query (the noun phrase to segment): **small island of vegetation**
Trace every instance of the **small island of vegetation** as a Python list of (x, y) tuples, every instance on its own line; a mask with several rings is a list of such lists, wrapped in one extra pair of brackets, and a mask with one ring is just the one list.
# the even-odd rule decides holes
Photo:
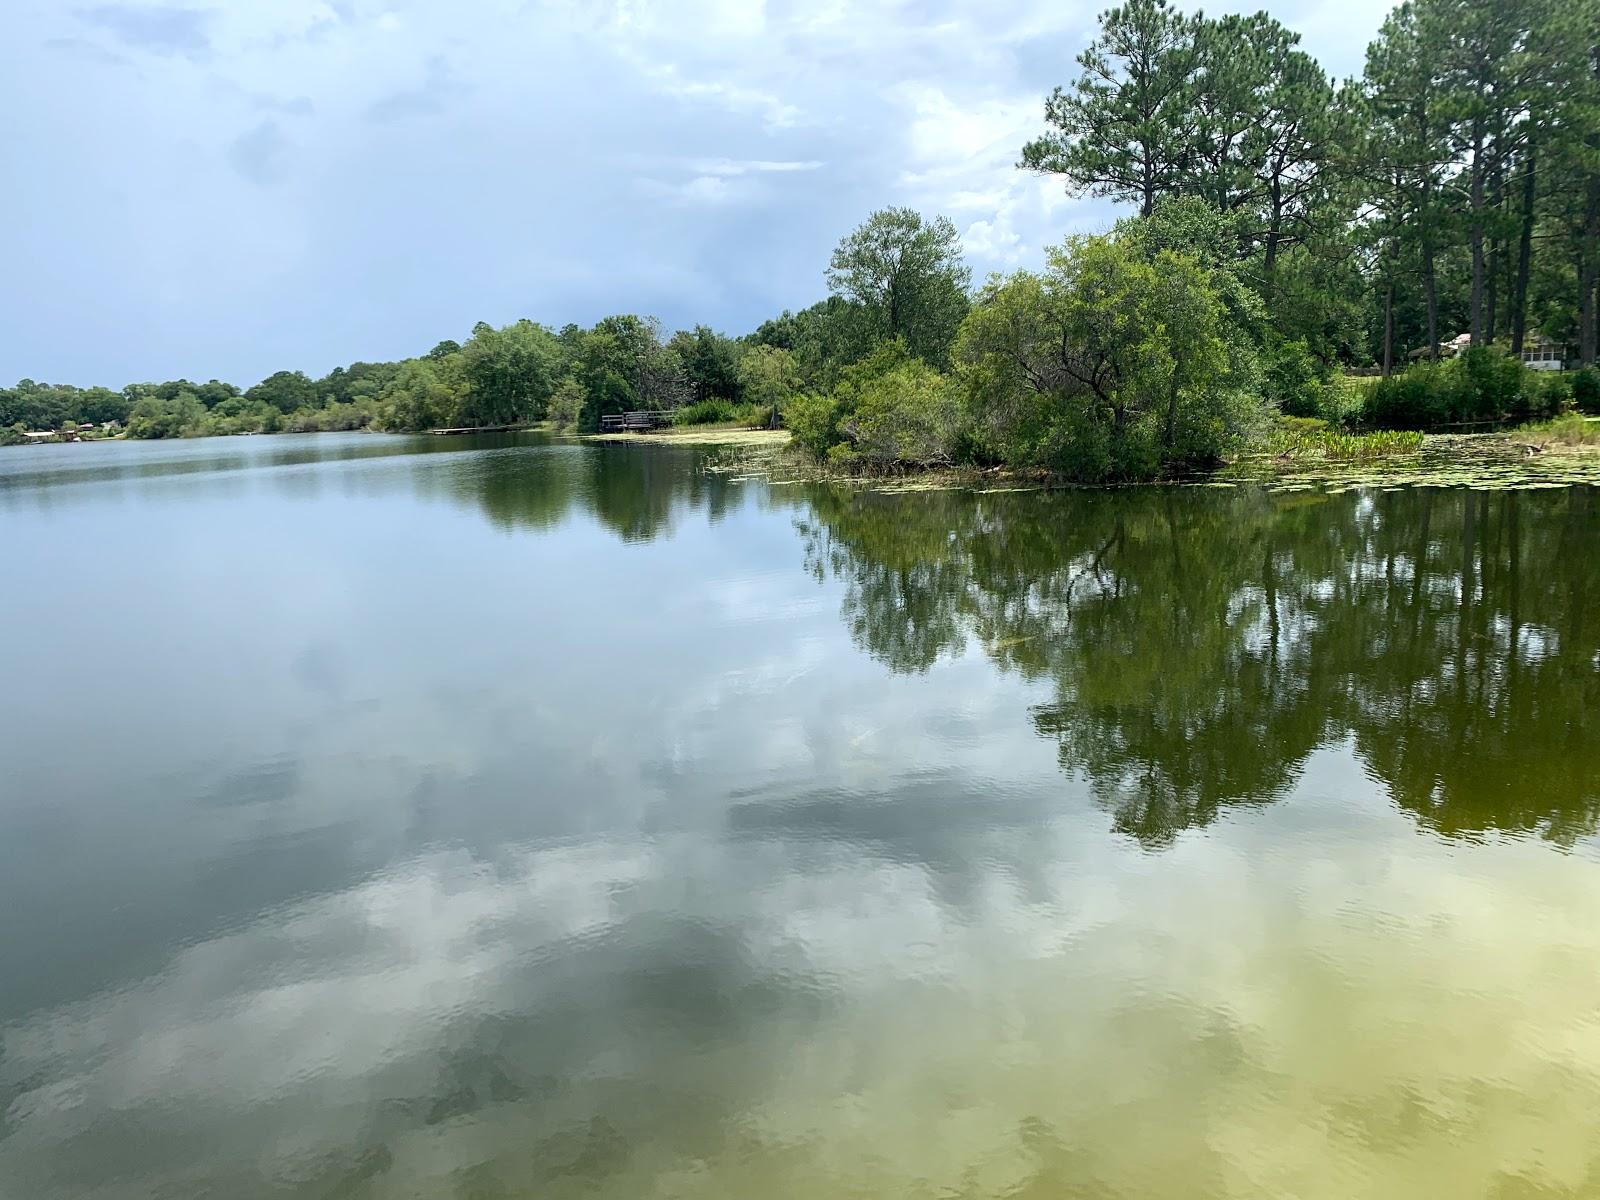
[(593, 434), (609, 415), (649, 409), (681, 425), (788, 428), (797, 451), (832, 473), (999, 467), (1092, 484), (1186, 477), (1228, 464), (1315, 461), (1358, 463), (1422, 453), (1423, 433), (1545, 423), (1501, 445), (1507, 455), (1592, 446), (1600, 436), (1581, 414), (1600, 414), (1600, 52), (1593, 48), (1597, 0), (1540, 0), (1510, 7), (1485, 0), (1417, 0), (1394, 9), (1369, 49), (1363, 78), (1337, 84), (1272, 16), (1188, 16), (1160, 0), (1135, 0), (1104, 12), (1075, 80), (1046, 99), (1046, 132), (1021, 149), (1020, 168), (1059, 175), (1072, 192), (1117, 200), (1134, 212), (1103, 234), (1071, 237), (1047, 252), (1044, 268), (973, 282), (953, 223), (900, 207), (877, 211), (838, 244), (825, 273), (829, 296), (806, 310), (779, 314), (740, 339), (700, 326), (666, 336), (656, 320), (627, 313), (585, 327), (479, 323), (465, 342), (444, 341), (416, 359), (341, 367), (318, 379), (283, 370), (244, 390), (213, 379), (84, 388), (24, 381), (0, 392), (0, 441), (156, 438), (287, 431), (549, 427)]

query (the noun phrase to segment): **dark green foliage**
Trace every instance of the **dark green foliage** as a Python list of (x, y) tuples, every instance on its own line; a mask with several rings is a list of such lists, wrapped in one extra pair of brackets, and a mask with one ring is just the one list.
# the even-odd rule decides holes
[(1324, 417), (1323, 396), (1329, 374), (1328, 369), (1311, 355), (1303, 341), (1279, 343), (1265, 355), (1263, 367), (1263, 390), (1267, 399), (1287, 415), (1299, 417)]
[(298, 409), (316, 407), (320, 399), (315, 385), (302, 371), (278, 371), (245, 392), (246, 399), (267, 403), (281, 413), (288, 414)]
[(786, 312), (761, 324), (747, 340), (752, 345), (764, 345), (789, 351), (793, 355), (803, 386), (815, 390), (825, 390), (837, 382), (840, 371), (869, 352), (874, 344), (871, 317), (863, 306), (838, 296), (831, 297), (796, 313)]
[(1600, 415), (1600, 371), (1593, 367), (1587, 367), (1575, 373), (1571, 381), (1571, 396), (1574, 403), (1581, 412), (1591, 415)]
[(976, 444), (988, 457), (1012, 464), (1045, 467), (1084, 481), (1140, 479), (1213, 463), (1263, 421), (1264, 409), (1256, 389), (1257, 364), (1253, 341), (1223, 299), (1230, 288), (1228, 272), (1208, 269), (1192, 256), (1164, 248), (1151, 256), (1137, 224), (1119, 228), (1117, 237), (1077, 238), (1052, 253), (1046, 274), (1019, 273), (986, 289), (965, 324), (956, 352)]
[(736, 401), (741, 397), (738, 377), (739, 347), (734, 340), (701, 325), (690, 331), (679, 331), (668, 341), (668, 349), (676, 354), (694, 401), (716, 400)]
[(1558, 376), (1549, 376), (1523, 368), (1522, 364), (1484, 346), (1440, 363), (1420, 363), (1376, 383), (1360, 420), (1374, 428), (1427, 429), (1449, 424), (1499, 421), (1548, 416), (1557, 413), (1570, 395), (1567, 383)]
[(460, 352), (460, 371), (466, 390), (461, 422), (466, 425), (498, 425), (534, 422), (543, 418), (547, 402), (563, 372), (562, 353), (555, 335), (540, 325), (524, 319), (498, 329), (480, 321), (474, 328), (472, 337)]
[(836, 386), (828, 393), (796, 397), (789, 405), (786, 420), (797, 442), (815, 456), (844, 467), (932, 466), (952, 463), (963, 440), (965, 421), (954, 384), (912, 354), (903, 341), (896, 339), (885, 343), (862, 361), (844, 369)]

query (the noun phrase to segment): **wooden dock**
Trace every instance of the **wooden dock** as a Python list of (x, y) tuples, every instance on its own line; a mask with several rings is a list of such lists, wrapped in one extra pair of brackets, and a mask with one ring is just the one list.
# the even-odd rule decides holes
[(600, 433), (647, 432), (672, 425), (671, 412), (666, 410), (639, 410), (616, 414), (605, 414), (600, 416), (599, 429)]

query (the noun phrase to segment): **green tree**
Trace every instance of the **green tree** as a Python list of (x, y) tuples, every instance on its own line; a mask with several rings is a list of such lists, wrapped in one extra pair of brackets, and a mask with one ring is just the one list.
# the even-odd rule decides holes
[(1024, 272), (990, 284), (964, 325), (956, 354), (980, 444), (1001, 461), (1048, 466), (1087, 480), (1149, 477), (1171, 468), (1213, 461), (1259, 420), (1260, 403), (1251, 390), (1249, 340), (1233, 328), (1215, 275), (1192, 256), (1165, 249), (1149, 256), (1134, 236), (1077, 238), (1049, 254), (1049, 269), (1043, 274)]
[(773, 346), (793, 353), (804, 387), (826, 391), (836, 383), (843, 368), (857, 361), (870, 351), (873, 345), (872, 318), (863, 306), (840, 296), (831, 297), (796, 313), (786, 311), (776, 318), (764, 322), (748, 340), (752, 344)]
[(400, 431), (417, 431), (457, 425), (463, 399), (462, 390), (439, 361), (425, 358), (409, 360), (400, 364), (379, 398), (376, 421), (382, 428)]
[(949, 347), (967, 309), (970, 271), (963, 260), (957, 230), (947, 218), (939, 216), (928, 222), (910, 208), (890, 208), (878, 211), (839, 243), (832, 256), (826, 276), (831, 292), (861, 307), (880, 341), (900, 337), (912, 352), (937, 367), (948, 362)]
[(247, 399), (262, 401), (285, 414), (291, 413), (298, 409), (318, 406), (320, 399), (315, 385), (302, 371), (277, 371), (246, 391)]
[(1414, 3), (1406, 2), (1390, 13), (1367, 52), (1365, 84), (1371, 120), (1369, 182), (1374, 175), (1383, 180), (1389, 206), (1385, 231), (1404, 245), (1395, 247), (1414, 263), (1424, 308), (1425, 344), (1430, 357), (1437, 357), (1440, 338), (1437, 269), (1440, 240), (1446, 209), (1441, 199), (1444, 167), (1449, 160), (1447, 102), (1435, 68), (1442, 50), (1438, 25)]
[(460, 352), (461, 371), (467, 394), (462, 419), (471, 425), (497, 425), (536, 421), (543, 417), (546, 404), (562, 372), (564, 358), (560, 344), (549, 330), (526, 319), (497, 329), (482, 321), (474, 327), (472, 336)]
[(1140, 215), (1149, 216), (1159, 197), (1175, 188), (1189, 164), (1198, 114), (1191, 101), (1191, 82), (1196, 68), (1195, 21), (1170, 8), (1165, 0), (1131, 0), (1100, 15), (1100, 34), (1077, 59), (1083, 71), (1071, 90), (1056, 88), (1046, 102), (1045, 117), (1052, 130), (1024, 147), (1020, 165), (1033, 170), (1064, 175), (1071, 190), (1138, 205)]
[(557, 386), (550, 399), (548, 406), (548, 418), (554, 430), (561, 433), (570, 433), (577, 429), (582, 418), (585, 404), (585, 393), (581, 384), (571, 376), (566, 376)]
[(592, 432), (601, 415), (644, 409), (672, 409), (688, 400), (689, 384), (678, 355), (661, 344), (659, 321), (631, 314), (622, 314), (604, 318), (589, 331), (563, 330), (562, 339), (569, 347), (574, 376), (584, 389), (586, 400), (581, 427)]
[(799, 385), (800, 375), (792, 354), (787, 350), (765, 345), (758, 345), (748, 349), (737, 364), (738, 384), (746, 401), (768, 413), (767, 428), (779, 428), (783, 408), (795, 393)]
[(208, 413), (194, 393), (185, 391), (168, 400), (154, 394), (145, 396), (134, 405), (130, 413), (128, 424), (129, 435), (134, 438), (155, 439), (201, 436), (206, 431), (205, 424)]
[(738, 375), (739, 355), (737, 342), (703, 325), (696, 325), (692, 331), (680, 331), (674, 334), (667, 347), (678, 359), (694, 402), (719, 399), (737, 402), (740, 398), (740, 384)]

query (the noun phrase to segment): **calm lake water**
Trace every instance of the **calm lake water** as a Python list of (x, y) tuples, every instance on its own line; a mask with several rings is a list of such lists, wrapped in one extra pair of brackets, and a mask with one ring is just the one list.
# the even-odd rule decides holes
[(555, 442), (319, 435), (0, 449), (0, 1196), (10, 1198), (993, 1197), (1600, 1197), (1600, 528), (1600, 492), (1428, 490), (1269, 495), (1245, 490), (865, 495), (769, 484), (707, 470), (710, 451)]

